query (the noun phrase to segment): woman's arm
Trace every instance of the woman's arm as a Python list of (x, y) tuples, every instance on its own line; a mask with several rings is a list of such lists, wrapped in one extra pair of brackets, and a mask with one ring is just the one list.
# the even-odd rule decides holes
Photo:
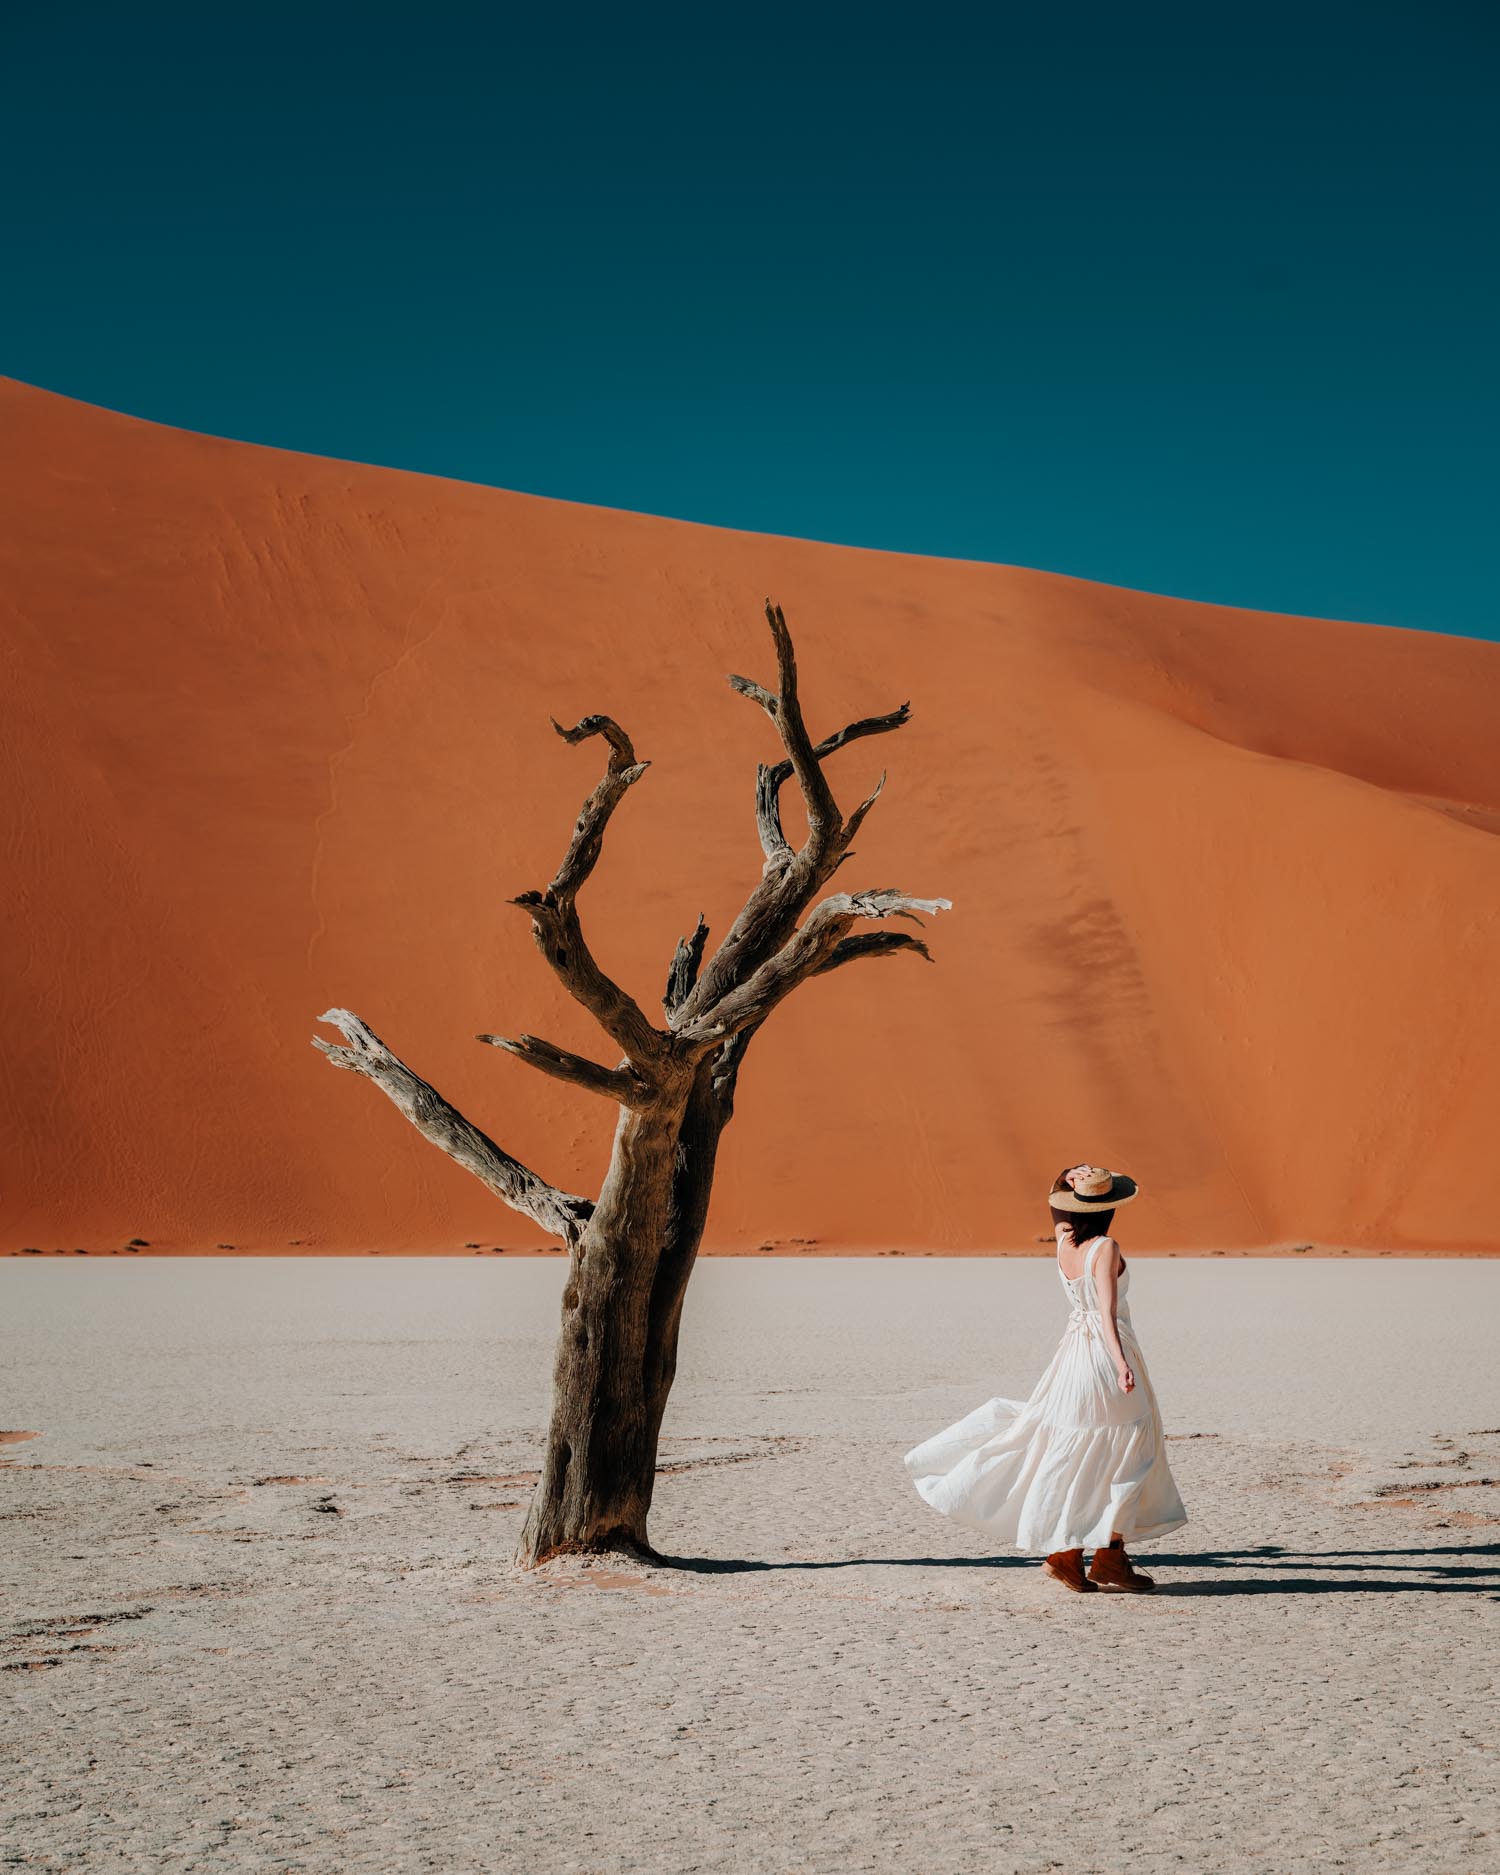
[(1122, 1261), (1118, 1247), (1112, 1238), (1103, 1238), (1103, 1250), (1098, 1253), (1094, 1271), (1096, 1291), (1099, 1299), (1102, 1329), (1105, 1342), (1116, 1365), (1117, 1375), (1122, 1391), (1128, 1393), (1134, 1389), (1134, 1377), (1120, 1341), (1116, 1319), (1119, 1275)]

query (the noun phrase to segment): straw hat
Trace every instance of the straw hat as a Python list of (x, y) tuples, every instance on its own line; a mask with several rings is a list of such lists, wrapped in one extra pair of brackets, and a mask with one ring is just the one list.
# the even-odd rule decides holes
[(1102, 1167), (1084, 1166), (1073, 1170), (1072, 1189), (1049, 1193), (1048, 1204), (1053, 1207), (1074, 1212), (1091, 1212), (1113, 1208), (1128, 1202), (1137, 1195), (1138, 1188), (1135, 1181), (1127, 1175), (1113, 1173)]

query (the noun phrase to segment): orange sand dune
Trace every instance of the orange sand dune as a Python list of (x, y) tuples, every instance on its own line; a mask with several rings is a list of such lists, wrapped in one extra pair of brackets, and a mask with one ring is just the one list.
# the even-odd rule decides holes
[(4, 1247), (416, 1251), (544, 1241), (415, 1135), (375, 1089), (332, 1070), (308, 1042), (322, 1009), (346, 1004), (509, 1150), (573, 1191), (598, 1188), (615, 1113), (471, 1038), (526, 1031), (614, 1058), (552, 982), (509, 895), (546, 881), (603, 760), (598, 745), (564, 746), (547, 721), (611, 712), (653, 766), (623, 803), (581, 904), (599, 958), (655, 1011), (674, 943), (703, 910), (717, 940), (760, 868), (751, 804), (755, 761), (775, 755), (771, 728), (724, 674), (775, 675), (760, 601), (775, 594), (795, 629), (812, 732), (912, 699), (910, 726), (829, 760), (845, 809), (891, 772), (840, 885), (897, 885), (955, 903), (928, 931), (937, 960), (873, 959), (807, 985), (753, 1044), (720, 1164), (709, 1246), (1024, 1248), (1048, 1227), (1041, 1198), (1058, 1166), (1086, 1157), (1135, 1172), (1145, 1195), (1120, 1221), (1127, 1245), (1164, 1250), (1315, 1242), (1384, 1249), (1500, 1249), (1500, 1207), (1487, 1198), (1499, 1105), (1500, 647), (1426, 634), (1181, 603), (1041, 573), (752, 536), (172, 432), (13, 384), (2, 386), (8, 947), (3, 978)]

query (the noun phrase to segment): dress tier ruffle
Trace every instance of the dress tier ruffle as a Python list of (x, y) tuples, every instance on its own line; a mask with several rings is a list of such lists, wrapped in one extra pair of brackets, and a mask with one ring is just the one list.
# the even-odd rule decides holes
[(1188, 1518), (1167, 1460), (1161, 1417), (1125, 1299), (1130, 1270), (1122, 1271), (1115, 1313), (1120, 1339), (1137, 1383), (1132, 1393), (1123, 1393), (1104, 1339), (1092, 1271), (1099, 1238), (1081, 1277), (1072, 1282), (1058, 1270), (1070, 1300), (1070, 1319), (1054, 1357), (1028, 1401), (991, 1398), (952, 1425), (906, 1452), (904, 1462), (917, 1491), (934, 1509), (1011, 1547), (1039, 1553), (1107, 1545), (1115, 1532), (1136, 1543), (1158, 1537), (1184, 1525)]

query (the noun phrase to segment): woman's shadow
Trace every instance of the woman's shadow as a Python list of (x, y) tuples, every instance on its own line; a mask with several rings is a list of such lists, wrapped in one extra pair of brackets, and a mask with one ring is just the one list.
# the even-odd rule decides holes
[[(1184, 1568), (1233, 1571), (1211, 1579), (1175, 1582), (1158, 1575), (1156, 1594), (1183, 1596), (1344, 1593), (1361, 1595), (1405, 1593), (1487, 1593), (1500, 1600), (1500, 1546), (1499, 1542), (1463, 1548), (1441, 1547), (1313, 1551), (1268, 1544), (1249, 1549), (1193, 1552), (1141, 1552), (1138, 1559), (1147, 1570)], [(784, 1561), (658, 1556), (658, 1565), (702, 1574), (882, 1567), (937, 1569), (1024, 1569), (1040, 1567), (1040, 1559), (1028, 1556), (966, 1557), (850, 1557), (826, 1560)], [(1350, 1567), (1373, 1573), (1350, 1576)]]

